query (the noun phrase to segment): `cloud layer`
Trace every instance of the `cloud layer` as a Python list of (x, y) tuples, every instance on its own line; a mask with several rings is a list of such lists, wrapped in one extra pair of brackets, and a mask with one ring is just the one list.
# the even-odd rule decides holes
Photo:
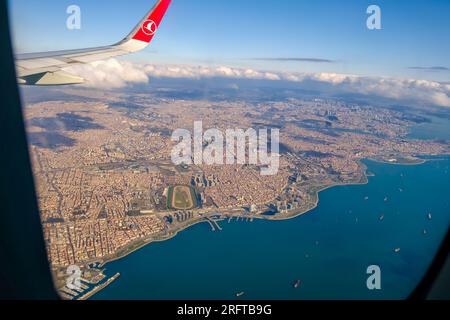
[(337, 94), (356, 94), (390, 99), (417, 105), (428, 105), (450, 107), (450, 85), (433, 81), (425, 80), (370, 77), (331, 73), (305, 73), (271, 72), (260, 71), (252, 69), (236, 68), (224, 66), (161, 65), (144, 65), (110, 59), (106, 61), (98, 62), (92, 64), (72, 67), (69, 71), (88, 79), (87, 86), (105, 88), (118, 88), (139, 83), (148, 83), (150, 77), (163, 78), (171, 78), (194, 79), (218, 78), (242, 79), (276, 81), (285, 81), (296, 84), (303, 89), (309, 89), (313, 88)]
[(89, 87), (104, 88), (120, 88), (135, 83), (149, 83), (149, 76), (139, 67), (141, 66), (125, 61), (119, 61), (115, 59), (111, 59), (104, 61), (94, 62), (90, 64), (73, 66), (66, 69), (68, 72), (73, 73), (87, 80), (85, 85)]

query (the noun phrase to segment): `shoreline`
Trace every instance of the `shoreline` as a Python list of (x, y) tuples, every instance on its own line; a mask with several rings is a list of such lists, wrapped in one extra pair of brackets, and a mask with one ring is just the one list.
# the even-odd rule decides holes
[[(422, 165), (431, 161), (437, 161), (445, 159), (420, 159), (421, 161), (414, 163), (403, 163), (399, 162), (393, 163), (381, 160), (369, 158), (359, 160), (360, 168), (362, 172), (362, 176), (360, 181), (354, 181), (346, 183), (335, 183), (331, 185), (327, 185), (315, 190), (314, 195), (315, 200), (313, 205), (309, 208), (303, 210), (297, 213), (284, 216), (273, 217), (267, 216), (255, 216), (251, 218), (255, 219), (269, 221), (285, 221), (295, 219), (304, 215), (312, 211), (318, 207), (320, 203), (320, 193), (336, 187), (366, 185), (370, 182), (369, 178), (375, 176), (366, 170), (369, 168), (363, 162), (363, 160), (367, 160), (383, 164), (402, 166), (413, 166)], [(143, 240), (142, 244), (137, 245), (135, 248), (126, 250), (126, 248), (124, 253), (112, 258), (100, 260), (92, 261), (101, 263), (102, 268), (108, 264), (125, 258), (149, 245), (170, 240), (176, 237), (179, 233), (187, 230), (195, 225), (208, 222), (202, 218), (200, 220), (194, 221), (191, 223), (178, 229), (166, 236), (159, 239), (155, 239)], [(93, 296), (104, 288), (103, 288), (90, 295), (91, 298)], [(131, 244), (130, 248), (134, 246)]]
[[(126, 253), (125, 253), (113, 258), (101, 260), (100, 262), (102, 267), (103, 267), (112, 262), (120, 260), (127, 257), (128, 256), (133, 253), (138, 251), (144, 247), (145, 247), (153, 243), (165, 242), (174, 238), (181, 232), (185, 231), (194, 226), (198, 224), (205, 223), (208, 221), (204, 221), (203, 218), (201, 220), (195, 221), (182, 228), (178, 229), (171, 234), (165, 237), (161, 237), (161, 239), (158, 239), (144, 240), (142, 244), (139, 245), (135, 248), (131, 250), (126, 251)], [(96, 261), (92, 261), (95, 262), (99, 262), (98, 260)]]
[[(346, 186), (366, 185), (370, 181), (366, 175), (366, 181), (358, 183), (357, 182), (347, 183), (338, 183), (331, 185), (325, 186), (321, 188), (316, 191), (314, 205), (297, 213), (280, 217), (260, 216), (252, 216), (253, 219), (269, 221), (285, 221), (289, 220), (294, 219), (308, 213), (313, 210), (317, 208), (320, 202), (320, 193), (327, 190), (335, 187)], [(200, 220), (196, 220), (189, 224), (178, 229), (169, 235), (160, 239), (156, 239), (144, 240), (142, 244), (139, 245), (132, 249), (126, 251), (125, 253), (113, 258), (107, 259), (100, 261), (102, 267), (103, 267), (112, 262), (120, 260), (128, 256), (133, 253), (138, 251), (144, 247), (153, 243), (156, 243), (168, 241), (174, 238), (181, 232), (185, 231), (194, 226), (203, 223), (207, 223), (207, 221), (202, 218)], [(99, 262), (99, 260), (91, 262)]]

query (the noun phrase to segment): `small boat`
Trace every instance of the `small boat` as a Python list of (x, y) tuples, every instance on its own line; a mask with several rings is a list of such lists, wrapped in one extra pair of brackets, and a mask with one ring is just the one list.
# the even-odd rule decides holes
[(385, 217), (383, 214), (382, 214), (379, 219), (381, 221), (383, 221)]
[(363, 199), (367, 201), (368, 199), (369, 201), (369, 197), (367, 196)]
[(427, 235), (428, 231), (425, 229), (424, 231), (423, 229), (423, 234), (426, 235)]
[(400, 253), (401, 249), (402, 248), (397, 248), (393, 250), (395, 251), (393, 252), (397, 253)]
[(301, 284), (301, 280), (296, 280), (293, 285), (294, 288), (297, 289), (299, 288)]
[(429, 213), (428, 215), (428, 219), (431, 220), (432, 220), (432, 213)]
[(389, 200), (387, 196), (384, 198), (384, 202), (388, 202), (388, 200)]
[(245, 296), (245, 292), (239, 292), (241, 293), (237, 293), (236, 296), (237, 298), (238, 296), (238, 298), (243, 296), (244, 294)]

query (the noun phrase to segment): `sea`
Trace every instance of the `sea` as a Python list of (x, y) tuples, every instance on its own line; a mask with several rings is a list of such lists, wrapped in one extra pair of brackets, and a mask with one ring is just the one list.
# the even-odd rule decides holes
[[(171, 240), (151, 244), (122, 259), (106, 264), (106, 273), (111, 276), (120, 271), (121, 277), (105, 289), (93, 296), (93, 300), (135, 299), (142, 300), (178, 299), (182, 300), (203, 299), (209, 300), (234, 299), (306, 300), (317, 299), (404, 299), (413, 291), (428, 269), (450, 225), (450, 157), (436, 157), (421, 165), (396, 165), (364, 160), (369, 174), (369, 184), (332, 187), (320, 193), (320, 200), (317, 208), (299, 217), (284, 221), (224, 221), (220, 223), (224, 231), (212, 232), (208, 223), (198, 224), (182, 232)], [(371, 290), (367, 287), (369, 266), (379, 266), (380, 289)], [(295, 289), (294, 283), (301, 284)]]
[(426, 115), (426, 118), (430, 121), (420, 124), (411, 127), (411, 131), (408, 137), (412, 139), (431, 140), (441, 140), (450, 141), (450, 117), (448, 112), (447, 112), (440, 116), (438, 115)]

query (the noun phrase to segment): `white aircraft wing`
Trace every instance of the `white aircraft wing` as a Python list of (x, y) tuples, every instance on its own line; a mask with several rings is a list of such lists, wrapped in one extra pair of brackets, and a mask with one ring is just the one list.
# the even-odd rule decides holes
[(73, 65), (88, 63), (137, 52), (147, 47), (153, 38), (172, 0), (158, 0), (158, 1), (126, 38), (114, 45), (87, 49), (62, 51), (16, 55), (16, 67), (18, 75), (18, 81), (20, 84), (45, 86), (48, 85), (62, 85), (83, 83), (84, 79), (70, 74), (62, 70)]

